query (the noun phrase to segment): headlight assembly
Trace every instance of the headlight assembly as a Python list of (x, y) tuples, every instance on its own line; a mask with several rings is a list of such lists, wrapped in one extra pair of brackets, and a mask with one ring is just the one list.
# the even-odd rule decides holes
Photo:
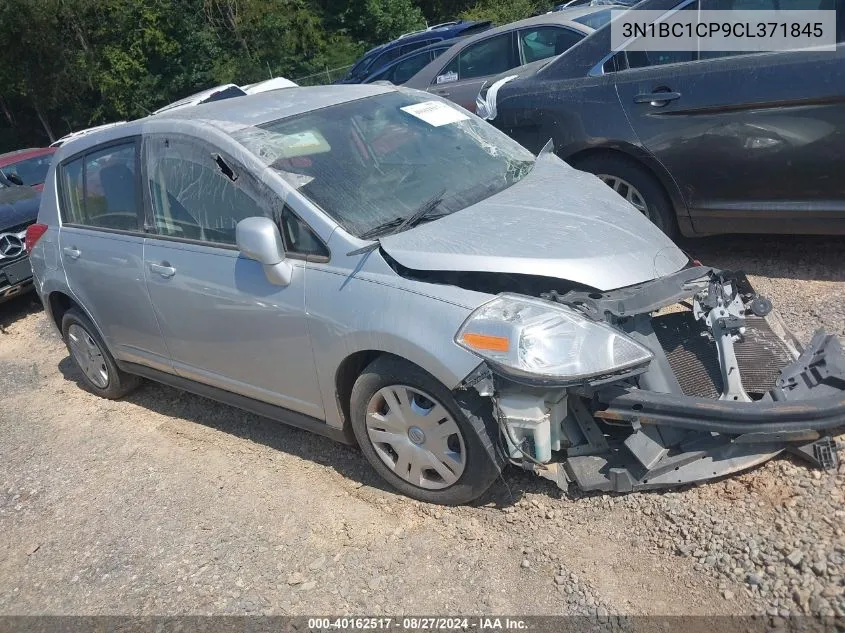
[(569, 307), (538, 299), (516, 295), (503, 294), (476, 309), (466, 320), (456, 335), (456, 343), (483, 358), (506, 374), (519, 378), (553, 384), (577, 384), (592, 378), (625, 372), (646, 365), (652, 358), (651, 352), (645, 347), (607, 324), (593, 321)]

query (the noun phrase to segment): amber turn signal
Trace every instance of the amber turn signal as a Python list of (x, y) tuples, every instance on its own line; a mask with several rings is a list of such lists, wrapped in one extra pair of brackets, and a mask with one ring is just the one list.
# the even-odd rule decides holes
[(509, 339), (506, 337), (492, 336), (473, 333), (464, 333), (462, 337), (462, 342), (469, 347), (478, 350), (494, 351), (503, 352), (507, 352), (509, 348)]

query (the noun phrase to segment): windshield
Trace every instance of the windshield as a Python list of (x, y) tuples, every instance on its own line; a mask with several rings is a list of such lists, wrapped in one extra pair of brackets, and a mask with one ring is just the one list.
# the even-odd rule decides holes
[(457, 211), (499, 192), (524, 177), (534, 163), (534, 156), (514, 141), (483, 121), (447, 102), (419, 93), (401, 90), (321, 109), (238, 132), (234, 137), (258, 156), (303, 195), (320, 207), (355, 236), (370, 235), (381, 225), (409, 217), (434, 198), (438, 200), (436, 216)]

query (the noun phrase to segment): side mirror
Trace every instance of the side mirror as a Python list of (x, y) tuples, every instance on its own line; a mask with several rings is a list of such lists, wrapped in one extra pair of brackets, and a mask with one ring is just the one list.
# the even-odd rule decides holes
[(12, 183), (19, 186), (23, 186), (24, 184), (23, 180), (15, 173), (6, 174), (7, 179)]
[(292, 275), (292, 266), (285, 258), (285, 252), (280, 233), (273, 221), (265, 217), (251, 217), (240, 221), (236, 226), (236, 243), (240, 252), (244, 257), (262, 263), (268, 281), (276, 285), (285, 286), (289, 285)]

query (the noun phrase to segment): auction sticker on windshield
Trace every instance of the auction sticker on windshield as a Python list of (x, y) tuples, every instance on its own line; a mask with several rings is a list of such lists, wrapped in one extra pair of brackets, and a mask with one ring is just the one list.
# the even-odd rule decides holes
[(452, 107), (440, 101), (428, 101), (399, 108), (403, 111), (433, 126), (437, 127), (469, 119), (467, 115)]

